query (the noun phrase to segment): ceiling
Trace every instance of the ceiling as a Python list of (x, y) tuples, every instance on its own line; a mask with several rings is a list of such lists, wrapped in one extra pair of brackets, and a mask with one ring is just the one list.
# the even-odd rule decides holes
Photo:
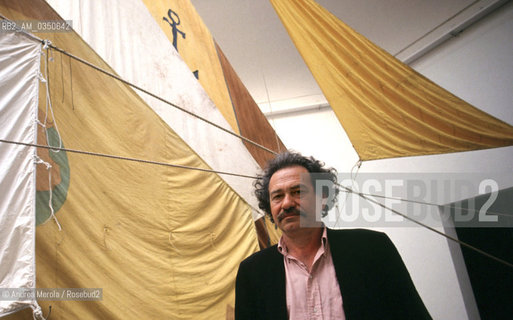
[[(269, 0), (190, 0), (196, 9), (254, 99), (265, 113), (276, 110), (309, 106), (326, 105), (326, 100), (281, 23)], [(492, 1), (458, 0), (317, 0), (317, 2), (354, 29), (390, 53), (405, 61), (406, 51), (436, 28), (449, 22), (470, 7)]]

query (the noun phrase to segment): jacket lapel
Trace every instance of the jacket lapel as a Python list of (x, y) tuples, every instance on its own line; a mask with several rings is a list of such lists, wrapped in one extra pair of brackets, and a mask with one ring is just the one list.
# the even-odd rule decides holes
[[(267, 292), (264, 305), (269, 307), (265, 310), (266, 318), (264, 319), (288, 319), (288, 315), (286, 301), (286, 285), (285, 270), (283, 261), (283, 257), (278, 251), (277, 247), (273, 247), (267, 260), (268, 262), (265, 268), (266, 270), (262, 274), (265, 279), (261, 279), (267, 288), (263, 288), (265, 292)], [(265, 290), (270, 288), (273, 290)]]
[(357, 256), (355, 256), (352, 247), (355, 245), (352, 238), (349, 233), (344, 230), (332, 230), (328, 229), (328, 239), (337, 278), (342, 296), (344, 312), (347, 319), (357, 318), (362, 313), (360, 309), (366, 305), (365, 298), (368, 294), (367, 287), (366, 272), (361, 268), (361, 264)]

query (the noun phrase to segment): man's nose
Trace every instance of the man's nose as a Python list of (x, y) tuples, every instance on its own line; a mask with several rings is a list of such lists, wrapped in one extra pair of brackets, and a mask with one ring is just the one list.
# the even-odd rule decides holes
[(292, 208), (296, 206), (296, 203), (294, 197), (288, 193), (286, 193), (283, 200), (283, 206), (282, 204), (283, 209), (288, 210), (286, 209)]

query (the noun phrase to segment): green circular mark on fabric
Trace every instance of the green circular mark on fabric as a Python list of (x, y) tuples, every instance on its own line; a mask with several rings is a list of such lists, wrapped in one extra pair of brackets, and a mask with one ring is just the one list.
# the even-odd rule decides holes
[[(66, 200), (70, 181), (70, 171), (68, 159), (66, 152), (61, 150), (61, 151), (56, 152), (49, 150), (50, 158), (58, 165), (59, 173), (60, 171), (61, 182), (52, 189), (52, 206), (54, 210), (54, 214), (56, 214), (62, 206)], [(49, 205), (50, 191), (36, 191), (36, 226), (46, 222), (51, 216), (51, 211)], [(47, 129), (48, 140), (51, 146), (59, 146), (59, 136), (55, 128), (52, 127)], [(55, 167), (51, 169), (56, 169)]]

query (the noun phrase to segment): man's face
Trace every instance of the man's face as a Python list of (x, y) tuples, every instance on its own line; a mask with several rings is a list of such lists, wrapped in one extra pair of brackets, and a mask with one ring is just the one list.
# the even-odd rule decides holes
[(300, 218), (314, 221), (315, 217), (316, 197), (315, 191), (312, 185), (309, 172), (303, 166), (293, 166), (278, 170), (272, 176), (269, 183), (270, 204), (272, 216), (276, 224), (285, 234), (292, 233), (300, 228)]

